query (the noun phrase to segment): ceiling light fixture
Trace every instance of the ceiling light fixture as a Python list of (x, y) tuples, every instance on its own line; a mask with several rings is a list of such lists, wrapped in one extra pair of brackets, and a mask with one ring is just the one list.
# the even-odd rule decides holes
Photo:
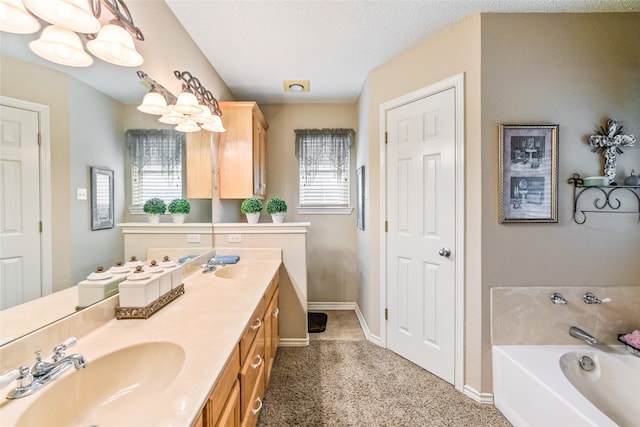
[(145, 96), (141, 105), (136, 108), (146, 113), (161, 115), (159, 121), (166, 124), (177, 125), (175, 129), (182, 132), (196, 132), (202, 129), (214, 132), (225, 132), (221, 118), (222, 114), (218, 102), (210, 91), (205, 88), (196, 77), (187, 71), (174, 71), (174, 76), (183, 83), (183, 92), (177, 97), (150, 76), (140, 69), (137, 74), (144, 85), (150, 88), (150, 92)]
[[(47, 60), (69, 66), (81, 67), (90, 65), (94, 62), (85, 51), (79, 35), (83, 35), (87, 42), (87, 49), (95, 56), (107, 62), (122, 66), (140, 66), (144, 60), (135, 48), (133, 37), (140, 41), (145, 41), (141, 31), (133, 22), (132, 16), (123, 0), (0, 0), (0, 30), (20, 34), (32, 34), (40, 28), (39, 18), (49, 24), (42, 33), (39, 39), (28, 44), (33, 52)], [(102, 27), (99, 20), (103, 6), (115, 17)]]
[(309, 92), (309, 80), (285, 80), (283, 82), (284, 92), (294, 92), (296, 93)]

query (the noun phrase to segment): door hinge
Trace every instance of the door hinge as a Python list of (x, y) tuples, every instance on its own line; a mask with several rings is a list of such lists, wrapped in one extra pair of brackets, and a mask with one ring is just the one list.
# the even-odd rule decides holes
[(385, 144), (389, 143), (388, 142), (388, 134), (389, 133), (385, 132)]
[(389, 309), (385, 308), (385, 320), (388, 320), (388, 310)]
[(385, 220), (385, 232), (388, 232), (388, 221)]
[(40, 147), (42, 141), (41, 140), (41, 133), (38, 133), (37, 136), (37, 142)]
[(42, 233), (43, 231), (43, 225), (42, 221), (39, 221), (39, 233)]

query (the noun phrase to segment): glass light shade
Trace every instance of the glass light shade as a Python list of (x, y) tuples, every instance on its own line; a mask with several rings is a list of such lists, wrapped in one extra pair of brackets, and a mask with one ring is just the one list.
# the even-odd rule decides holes
[(155, 92), (149, 92), (144, 96), (143, 101), (141, 105), (137, 107), (138, 110), (148, 114), (159, 115), (163, 115), (171, 113), (171, 109), (167, 106), (165, 98), (159, 93)]
[(100, 22), (93, 14), (90, 9), (88, 0), (23, 0), (27, 9), (40, 18), (50, 23), (66, 29), (81, 33), (97, 33), (100, 29)]
[(63, 65), (77, 67), (84, 67), (93, 64), (93, 59), (84, 50), (80, 39), (78, 35), (72, 31), (51, 25), (44, 29), (39, 39), (29, 42), (30, 49), (39, 56), (50, 61)]
[(191, 118), (198, 123), (206, 123), (211, 121), (212, 119), (212, 115), (210, 110), (207, 106), (203, 105), (201, 105), (202, 111), (202, 113), (196, 115), (192, 115)]
[(162, 123), (174, 125), (182, 123), (186, 121), (187, 119), (183, 114), (173, 110), (172, 106), (170, 106), (170, 113), (166, 114), (159, 118), (159, 121)]
[(143, 57), (136, 51), (133, 40), (129, 32), (121, 26), (114, 23), (109, 23), (102, 27), (96, 38), (87, 42), (87, 49), (95, 56), (105, 61), (116, 65), (133, 67), (143, 64)]
[(206, 123), (205, 122), (202, 126), (203, 129), (213, 132), (225, 132), (226, 130), (223, 125), (220, 116), (216, 115), (212, 115), (211, 120)]
[(29, 34), (37, 32), (40, 28), (40, 23), (33, 15), (26, 10), (21, 0), (0, 0), (0, 31), (2, 31), (19, 34)]
[(196, 122), (190, 119), (188, 119), (182, 123), (178, 124), (175, 128), (177, 130), (183, 132), (195, 132), (200, 131), (200, 128)]
[(193, 93), (187, 91), (183, 91), (178, 97), (176, 104), (173, 106), (174, 110), (184, 114), (195, 115), (201, 114), (203, 110), (201, 106), (200, 106), (196, 97)]

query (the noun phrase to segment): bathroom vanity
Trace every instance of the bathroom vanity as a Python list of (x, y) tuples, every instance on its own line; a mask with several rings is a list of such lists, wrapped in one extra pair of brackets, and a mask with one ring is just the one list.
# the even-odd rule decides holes
[[(149, 318), (116, 320), (113, 316), (117, 295), (80, 312), (80, 316), (109, 316), (102, 321), (86, 321), (86, 317), (76, 319), (72, 316), (0, 348), (1, 372), (34, 362), (33, 350), (43, 349), (43, 357), (49, 357), (53, 343), (61, 342), (60, 337), (76, 336), (79, 343), (66, 352), (82, 354), (88, 362), (84, 370), (76, 371), (72, 369), (31, 396), (0, 402), (0, 424), (4, 426), (42, 425), (197, 426), (253, 426), (257, 422), (279, 338), (279, 282), (282, 254), (281, 249), (238, 249), (236, 254), (241, 256), (238, 264), (220, 267), (205, 273), (200, 268), (184, 275), (185, 293)], [(94, 324), (93, 330), (83, 331), (81, 325)], [(5, 395), (14, 385), (1, 390)]]

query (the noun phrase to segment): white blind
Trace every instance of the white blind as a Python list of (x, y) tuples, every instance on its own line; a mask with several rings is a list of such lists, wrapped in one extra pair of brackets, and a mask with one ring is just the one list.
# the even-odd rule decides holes
[(167, 203), (183, 196), (184, 147), (185, 141), (184, 133), (177, 132), (173, 130), (136, 129), (127, 131), (127, 144), (130, 154), (132, 185), (132, 206), (141, 208), (148, 199), (159, 198)]
[(305, 178), (304, 170), (300, 167), (300, 206), (349, 206), (349, 173), (348, 166), (345, 176), (336, 176), (335, 167), (327, 161), (322, 161), (318, 166), (318, 168), (313, 176)]
[(299, 181), (300, 207), (348, 207), (350, 202), (349, 198), (350, 190), (350, 147), (353, 141), (354, 130), (350, 129), (305, 129), (296, 131), (296, 154), (299, 160)]

